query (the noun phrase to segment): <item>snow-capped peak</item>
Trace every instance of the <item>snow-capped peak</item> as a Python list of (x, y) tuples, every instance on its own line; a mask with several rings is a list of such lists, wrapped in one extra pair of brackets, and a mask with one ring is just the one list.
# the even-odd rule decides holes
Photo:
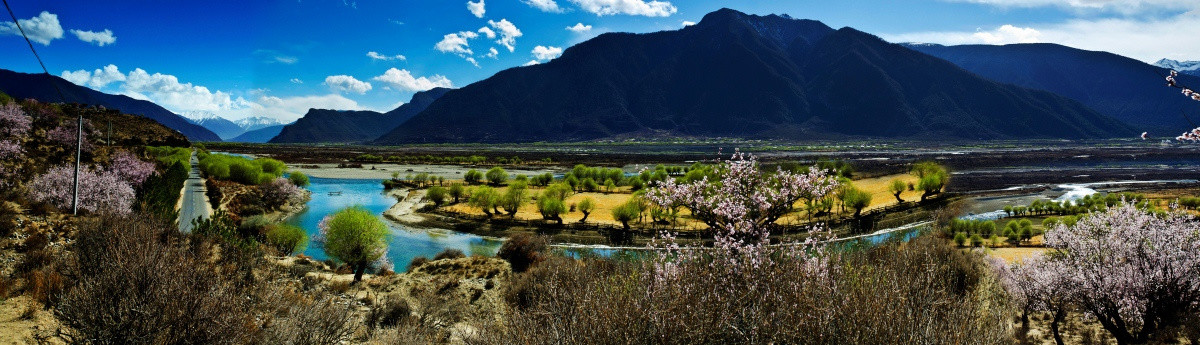
[(256, 117), (251, 117), (237, 120), (233, 122), (247, 131), (283, 124), (283, 123), (278, 120), (271, 118), (258, 116)]
[(215, 119), (220, 117), (214, 113), (207, 111), (188, 111), (190, 112), (185, 112), (180, 115), (189, 120), (196, 123), (201, 122), (206, 120), (210, 120)]
[(1155, 66), (1175, 70), (1181, 73), (1195, 75), (1200, 75), (1200, 61), (1180, 61), (1164, 58), (1154, 63)]

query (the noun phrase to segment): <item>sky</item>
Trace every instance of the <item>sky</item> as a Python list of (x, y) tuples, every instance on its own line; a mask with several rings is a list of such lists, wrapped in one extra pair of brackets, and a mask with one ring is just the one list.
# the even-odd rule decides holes
[[(607, 32), (652, 32), (677, 29), (700, 21), (706, 13), (725, 7), (753, 14), (788, 14), (792, 17), (819, 20), (834, 28), (847, 26), (878, 35), (888, 41), (951, 44), (1057, 43), (1083, 49), (1108, 51), (1151, 63), (1161, 58), (1200, 61), (1200, 0), (748, 0), (311, 0), (190, 2), (153, 0), (111, 1), (7, 1), (51, 73), (92, 89), (152, 101), (177, 113), (208, 112), (233, 120), (260, 115), (291, 122), (311, 108), (388, 111), (408, 101), (414, 93), (436, 87), (463, 87), (509, 68), (549, 61), (573, 45)], [(10, 17), (0, 17), (0, 68), (30, 73), (42, 71)]]

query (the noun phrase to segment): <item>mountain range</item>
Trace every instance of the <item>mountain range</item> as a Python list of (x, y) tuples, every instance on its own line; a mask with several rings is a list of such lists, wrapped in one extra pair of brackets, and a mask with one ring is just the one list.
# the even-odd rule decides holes
[(252, 117), (236, 120), (229, 120), (207, 111), (198, 111), (182, 114), (185, 118), (214, 132), (224, 141), (239, 142), (265, 143), (279, 133), (284, 124), (277, 120), (265, 117)]
[(302, 118), (291, 124), (284, 126), (277, 136), (271, 139), (270, 143), (359, 143), (372, 141), (403, 123), (422, 111), (430, 104), (450, 90), (446, 88), (436, 88), (429, 90), (415, 93), (410, 101), (389, 112), (383, 113), (372, 111), (344, 111), (320, 109), (310, 109)]
[(1200, 76), (1200, 61), (1179, 61), (1164, 58), (1154, 63), (1155, 66), (1175, 70), (1181, 73), (1196, 76)]
[(820, 22), (773, 15), (755, 16), (724, 8), (683, 29), (644, 34), (606, 33), (567, 49), (560, 57), (542, 64), (505, 70), (481, 81), (445, 93), (416, 116), (377, 139), (373, 143), (578, 141), (617, 137), (686, 136), (791, 139), (870, 137), (950, 139), (1044, 138), (1095, 138), (1133, 135), (1135, 129), (1076, 101), (1053, 93), (988, 80), (947, 61), (906, 48), (852, 28), (833, 29)]
[[(1147, 131), (1156, 136), (1172, 136), (1193, 127), (1179, 112), (1197, 109), (1195, 102), (1181, 95), (1178, 90), (1166, 87), (1164, 77), (1170, 72), (1166, 69), (1107, 52), (1089, 51), (1053, 44), (972, 45), (946, 46), (931, 44), (911, 44), (906, 46), (917, 51), (947, 60), (967, 70), (993, 80), (1034, 89), (1049, 91), (1078, 101), (1093, 109), (1131, 125), (1140, 132)], [(1200, 77), (1181, 75), (1178, 80), (1185, 85), (1200, 85)]]
[[(77, 85), (59, 77), (45, 74), (29, 74), (0, 69), (0, 91), (5, 93), (16, 99), (33, 99), (43, 102), (62, 102), (101, 106), (118, 110), (122, 113), (144, 116), (180, 132), (192, 141), (220, 141), (219, 136), (211, 131), (184, 118), (154, 103), (125, 96), (108, 94)], [(56, 87), (62, 92), (62, 96), (56, 91)]]

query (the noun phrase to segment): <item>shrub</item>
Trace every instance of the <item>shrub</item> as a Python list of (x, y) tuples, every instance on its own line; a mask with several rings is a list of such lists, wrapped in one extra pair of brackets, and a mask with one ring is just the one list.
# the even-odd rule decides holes
[(498, 251), (496, 256), (509, 262), (512, 267), (513, 272), (524, 272), (530, 267), (543, 259), (543, 253), (547, 247), (546, 241), (542, 238), (532, 235), (524, 233), (518, 233), (507, 240)]
[(453, 198), (453, 203), (459, 203), (461, 199), (465, 196), (465, 188), (460, 184), (455, 183), (451, 185), (448, 191), (449, 196)]
[(479, 209), (489, 217), (490, 217), (497, 213), (496, 208), (500, 199), (499, 193), (493, 188), (486, 186), (481, 186), (476, 188), (472, 193), (469, 201), (470, 205)]
[(965, 232), (960, 232), (956, 233), (953, 240), (959, 247), (963, 246), (967, 243), (968, 237)]
[(528, 192), (526, 186), (521, 182), (514, 182), (513, 184), (509, 185), (504, 194), (499, 197), (498, 204), (510, 217), (515, 217), (515, 215), (526, 201)]
[(429, 259), (423, 256), (417, 256), (411, 260), (407, 269), (407, 272), (412, 272), (416, 269), (422, 266), (430, 261)]
[(436, 255), (433, 259), (434, 260), (453, 259), (464, 258), (467, 256), (460, 250), (451, 248), (447, 248), (441, 252)]
[[(84, 167), (79, 170), (79, 198), (78, 203), (79, 209), (88, 212), (106, 214), (126, 214), (131, 211), (135, 195), (133, 188), (119, 175), (110, 171), (96, 172), (89, 168)], [(74, 177), (74, 168), (68, 165), (63, 165), (52, 168), (44, 174), (35, 177), (28, 187), (30, 199), (34, 201), (48, 203), (62, 210), (71, 210), (73, 197), (72, 188)]]
[(302, 189), (286, 179), (282, 178), (275, 178), (269, 182), (258, 187), (262, 197), (262, 200), (267, 208), (272, 209), (276, 209), (290, 202), (296, 202), (302, 197), (304, 193)]
[(580, 188), (588, 192), (595, 192), (599, 187), (596, 181), (591, 178), (584, 178), (580, 183)]
[(389, 298), (386, 302), (378, 304), (369, 311), (365, 320), (368, 327), (377, 328), (395, 327), (404, 323), (412, 316), (412, 308), (406, 300), (402, 298)]
[(353, 269), (355, 275), (354, 282), (360, 281), (367, 268), (380, 259), (386, 257), (388, 228), (377, 216), (361, 206), (357, 206), (343, 209), (323, 219), (320, 224), (321, 232), (318, 242), (328, 255), (345, 263)]
[(630, 200), (613, 209), (612, 212), (612, 217), (616, 220), (622, 223), (623, 228), (627, 231), (630, 230), (630, 222), (637, 219), (641, 216), (642, 209), (636, 200), (630, 198)]
[(561, 224), (562, 224), (562, 220), (561, 215), (567, 212), (565, 203), (560, 199), (544, 194), (537, 200), (537, 208), (539, 212), (545, 220), (554, 220)]
[(310, 181), (309, 177), (305, 174), (299, 171), (295, 171), (288, 174), (288, 180), (296, 186), (300, 187), (304, 187), (310, 185)]
[(435, 206), (441, 206), (446, 200), (447, 193), (445, 188), (438, 186), (433, 186), (428, 189), (426, 196), (429, 200), (433, 202)]
[(496, 185), (501, 185), (505, 183), (508, 178), (508, 174), (503, 168), (495, 167), (487, 171), (486, 176), (489, 184)]
[(282, 256), (289, 256), (304, 249), (307, 245), (309, 239), (305, 230), (297, 226), (284, 224), (274, 224), (266, 227), (265, 232), (266, 243), (270, 245)]
[(483, 178), (483, 174), (476, 170), (470, 168), (464, 175), (464, 181), (468, 184), (478, 184), (481, 180)]

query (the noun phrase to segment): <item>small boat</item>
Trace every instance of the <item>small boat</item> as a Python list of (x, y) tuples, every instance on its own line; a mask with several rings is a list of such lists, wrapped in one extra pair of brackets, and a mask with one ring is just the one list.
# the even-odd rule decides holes
[(338, 196), (342, 195), (342, 191), (331, 191), (327, 193), (329, 194), (327, 195), (332, 196)]

